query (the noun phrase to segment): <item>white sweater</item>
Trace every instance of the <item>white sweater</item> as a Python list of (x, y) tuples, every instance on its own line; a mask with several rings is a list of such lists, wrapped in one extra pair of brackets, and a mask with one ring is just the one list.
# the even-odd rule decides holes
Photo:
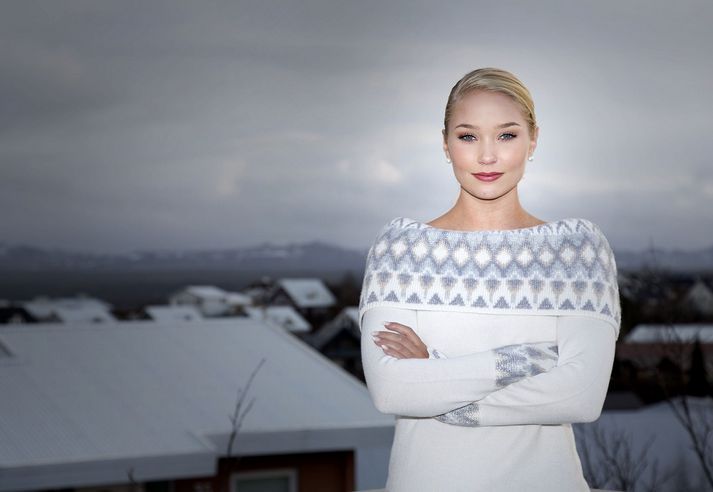
[[(526, 315), (498, 315), (376, 307), (365, 312), (362, 322), (362, 355), (367, 385), (378, 411), (397, 415), (386, 488), (389, 492), (482, 491), (576, 492), (590, 490), (583, 476), (571, 426), (572, 422), (591, 422), (599, 417), (608, 386), (613, 362), (616, 334), (611, 324), (591, 317)], [(513, 344), (555, 340), (559, 355), (556, 365), (545, 372), (525, 378), (503, 387), (497, 384), (497, 347)], [(385, 331), (384, 321), (395, 321), (410, 326), (429, 347), (449, 358), (399, 359), (385, 354), (372, 338), (372, 331)], [(477, 425), (452, 425), (433, 418), (466, 405), (477, 400)]]
[[(621, 318), (614, 254), (599, 227), (586, 219), (571, 218), (513, 231), (448, 231), (400, 216), (383, 227), (369, 251), (359, 309), (363, 366), (367, 384), (377, 409), (397, 417), (386, 488), (389, 492), (474, 491), (588, 491), (575, 445), (571, 422), (592, 422), (599, 417), (610, 378)], [(385, 354), (372, 338), (372, 331), (385, 331), (384, 322), (395, 321), (411, 327), (429, 348), (429, 359), (399, 359)]]

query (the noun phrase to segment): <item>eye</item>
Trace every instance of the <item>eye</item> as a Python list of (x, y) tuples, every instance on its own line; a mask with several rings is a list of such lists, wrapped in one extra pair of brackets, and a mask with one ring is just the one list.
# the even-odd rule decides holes
[(458, 137), (459, 139), (467, 142), (471, 142), (475, 139), (474, 135), (470, 134), (466, 134)]
[(501, 136), (506, 137), (504, 136), (508, 136), (511, 138), (505, 138), (505, 140), (511, 140), (517, 137), (515, 136), (517, 135), (510, 133), (505, 133)]

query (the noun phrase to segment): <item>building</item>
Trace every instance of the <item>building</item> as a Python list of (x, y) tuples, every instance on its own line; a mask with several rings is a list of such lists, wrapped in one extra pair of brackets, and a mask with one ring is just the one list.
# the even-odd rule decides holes
[(309, 343), (331, 360), (364, 382), (363, 368), (361, 360), (361, 335), (358, 317), (358, 307), (354, 306), (345, 307), (334, 319), (324, 324), (310, 339)]
[(37, 297), (30, 301), (21, 302), (20, 305), (37, 321), (68, 323), (84, 322), (91, 323), (104, 323), (116, 321), (111, 311), (112, 305), (102, 300), (81, 295), (74, 297), (61, 297), (57, 298)]
[[(79, 490), (88, 486), (116, 492), (127, 489), (132, 479), (141, 486), (130, 490), (235, 491), (238, 481), (260, 480), (282, 483), (280, 490), (303, 492), (323, 489), (349, 491), (384, 487), (395, 418), (375, 410), (366, 386), (284, 329), (245, 316), (184, 322), (147, 320), (98, 324), (33, 324), (3, 327), (0, 338), (0, 491), (56, 489)], [(241, 412), (248, 410), (228, 453), (232, 426), (228, 417), (234, 414), (240, 393), (245, 397)]]
[(145, 311), (149, 318), (155, 321), (162, 321), (166, 322), (177, 321), (198, 321), (204, 319), (200, 312), (194, 306), (188, 305), (150, 305), (145, 308)]
[(295, 309), (314, 326), (318, 326), (328, 320), (336, 303), (336, 298), (320, 278), (282, 278), (277, 280), (266, 297), (265, 302), (270, 305), (290, 305)]
[(244, 307), (252, 304), (251, 298), (245, 294), (234, 292), (229, 292), (215, 286), (205, 285), (190, 285), (169, 296), (169, 303), (173, 305), (183, 305), (194, 306), (205, 317), (215, 317), (236, 315), (241, 313)]
[(713, 315), (713, 292), (711, 289), (702, 279), (698, 278), (686, 292), (682, 300), (682, 304), (693, 312), (708, 317)]
[(253, 318), (271, 322), (295, 334), (305, 334), (311, 332), (312, 327), (292, 306), (286, 305), (279, 305), (275, 306), (246, 307), (245, 310), (247, 315)]

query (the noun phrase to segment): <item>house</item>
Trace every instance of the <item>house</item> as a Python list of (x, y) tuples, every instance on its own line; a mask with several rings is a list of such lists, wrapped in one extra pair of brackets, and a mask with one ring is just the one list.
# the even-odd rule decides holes
[(640, 324), (635, 326), (627, 335), (624, 339), (624, 342), (629, 344), (644, 343), (693, 343), (697, 337), (703, 343), (709, 344), (713, 343), (713, 324), (707, 323), (686, 323), (684, 324)]
[(197, 321), (203, 319), (203, 317), (199, 311), (194, 306), (188, 305), (150, 305), (145, 308), (146, 313), (150, 319), (157, 321)]
[(284, 305), (277, 306), (262, 306), (258, 307), (254, 306), (245, 308), (246, 314), (253, 318), (272, 322), (288, 331), (295, 333), (311, 333), (312, 327), (292, 306)]
[(115, 317), (111, 313), (112, 305), (102, 300), (82, 295), (74, 297), (61, 297), (57, 298), (37, 297), (33, 300), (24, 302), (20, 304), (35, 320), (47, 322), (62, 322), (73, 323), (78, 322), (103, 323), (115, 321)]
[[(97, 488), (114, 491), (133, 490), (132, 480), (147, 490), (171, 490), (175, 492), (206, 490), (235, 492), (240, 481), (255, 486), (282, 483), (283, 488), (269, 489), (297, 491), (330, 490), (348, 491), (378, 488), (385, 484), (395, 417), (376, 411), (366, 386), (284, 329), (246, 316), (185, 322), (142, 320), (130, 322), (8, 325), (0, 333), (0, 491)], [(242, 394), (244, 400), (240, 412), (244, 417), (233, 442), (231, 417)]]
[(280, 278), (275, 283), (266, 298), (266, 303), (272, 305), (291, 305), (314, 326), (318, 326), (329, 319), (332, 309), (336, 304), (336, 298), (320, 278)]
[(713, 374), (713, 324), (699, 323), (684, 323), (682, 324), (641, 324), (636, 326), (627, 334), (622, 343), (618, 343), (616, 349), (616, 358), (619, 364), (629, 364), (634, 371), (643, 374), (655, 375), (654, 369), (658, 367), (658, 371), (676, 374), (682, 370), (686, 371), (690, 368), (692, 351), (697, 338), (701, 343), (701, 349), (704, 355), (708, 374)]
[(363, 381), (364, 377), (361, 356), (361, 333), (359, 328), (358, 307), (350, 306), (344, 308), (335, 318), (325, 324), (309, 338), (309, 343), (335, 363)]
[(686, 292), (681, 302), (685, 307), (698, 314), (705, 316), (713, 316), (713, 292), (709, 286), (700, 278), (697, 278), (691, 287)]
[(240, 313), (241, 309), (252, 304), (251, 298), (245, 294), (234, 292), (229, 292), (215, 286), (205, 285), (190, 285), (169, 296), (169, 303), (173, 305), (188, 305), (193, 306), (199, 310), (204, 317), (214, 317), (235, 315)]
[(5, 300), (0, 300), (0, 325), (5, 324), (19, 324), (36, 322), (37, 320), (23, 307), (11, 301)]

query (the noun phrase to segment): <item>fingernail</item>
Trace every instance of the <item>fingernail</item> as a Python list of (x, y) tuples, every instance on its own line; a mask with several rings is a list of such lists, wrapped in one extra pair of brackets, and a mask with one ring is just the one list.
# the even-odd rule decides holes
[(391, 323), (389, 322), (384, 322), (383, 325), (385, 326), (387, 326)]
[(378, 335), (379, 332), (377, 331), (372, 331), (371, 334), (374, 335)]

